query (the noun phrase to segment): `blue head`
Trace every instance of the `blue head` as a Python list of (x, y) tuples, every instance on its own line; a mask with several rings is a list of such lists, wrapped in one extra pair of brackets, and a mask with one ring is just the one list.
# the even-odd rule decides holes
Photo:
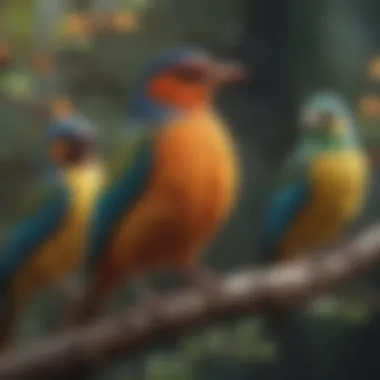
[(48, 155), (48, 162), (57, 167), (64, 168), (78, 165), (89, 160), (94, 156), (96, 152), (97, 134), (94, 126), (84, 118), (77, 116), (71, 116), (67, 118), (53, 121), (48, 127), (45, 141), (46, 147), (46, 151)]
[(161, 121), (173, 113), (184, 112), (203, 106), (208, 103), (218, 85), (223, 83), (235, 81), (242, 77), (242, 69), (234, 65), (221, 64), (214, 58), (202, 50), (187, 48), (168, 51), (157, 58), (146, 67), (131, 95), (130, 110), (130, 117), (133, 121), (144, 122), (154, 122)]
[(353, 116), (351, 111), (348, 105), (340, 95), (330, 91), (316, 92), (316, 93), (309, 97), (303, 106), (303, 115), (305, 119), (307, 119), (319, 113), (329, 113), (338, 117), (344, 118), (349, 120), (349, 121), (353, 122)]
[(306, 156), (311, 157), (319, 154), (323, 151), (330, 150), (338, 151), (350, 147), (357, 146), (359, 143), (354, 119), (349, 107), (340, 96), (332, 92), (317, 92), (307, 99), (304, 105), (301, 117), (302, 133), (302, 138), (300, 148)]

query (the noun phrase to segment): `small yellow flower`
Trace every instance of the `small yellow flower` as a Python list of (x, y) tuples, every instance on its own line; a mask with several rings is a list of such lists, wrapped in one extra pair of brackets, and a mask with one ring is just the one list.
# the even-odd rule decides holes
[(82, 13), (77, 12), (79, 13), (75, 13), (67, 15), (64, 21), (64, 26), (63, 30), (66, 35), (73, 37), (82, 37), (88, 35), (90, 26), (90, 23), (87, 15)]
[(57, 119), (63, 119), (69, 116), (73, 113), (73, 105), (69, 99), (63, 97), (59, 97), (57, 98), (56, 98), (51, 101), (51, 105), (50, 107), (52, 116)]
[(374, 57), (370, 60), (369, 64), (368, 71), (370, 79), (374, 81), (380, 81), (380, 57)]
[(113, 26), (116, 31), (120, 32), (133, 31), (137, 29), (138, 27), (138, 23), (135, 14), (132, 12), (116, 12), (113, 16)]
[(380, 96), (369, 94), (371, 95), (366, 95), (361, 98), (359, 102), (359, 110), (361, 115), (365, 117), (371, 118), (378, 117), (380, 116)]

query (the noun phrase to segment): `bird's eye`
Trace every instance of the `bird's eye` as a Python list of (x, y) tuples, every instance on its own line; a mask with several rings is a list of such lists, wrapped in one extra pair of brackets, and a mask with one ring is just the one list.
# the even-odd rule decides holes
[(189, 82), (200, 82), (204, 80), (206, 76), (205, 71), (200, 68), (194, 67), (181, 67), (173, 70), (171, 73), (174, 77), (182, 81)]

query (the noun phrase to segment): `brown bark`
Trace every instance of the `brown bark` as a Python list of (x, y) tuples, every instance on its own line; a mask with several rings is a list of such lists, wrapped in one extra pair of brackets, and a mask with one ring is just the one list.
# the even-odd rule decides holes
[(236, 317), (258, 311), (268, 310), (274, 306), (295, 305), (329, 289), (346, 279), (351, 278), (380, 261), (380, 225), (376, 225), (339, 249), (329, 251), (318, 259), (312, 258), (287, 264), (275, 265), (269, 268), (247, 270), (230, 275), (221, 280), (219, 290), (212, 297), (195, 289), (184, 290), (170, 296), (163, 297), (160, 308), (155, 315), (139, 307), (128, 308), (116, 315), (97, 321), (93, 324), (77, 330), (68, 332), (24, 350), (7, 354), (0, 358), (0, 379), (11, 379), (70, 378), (78, 371), (91, 371), (106, 363), (119, 355), (130, 355), (143, 348), (160, 340), (172, 339), (194, 327), (205, 325), (221, 319)]

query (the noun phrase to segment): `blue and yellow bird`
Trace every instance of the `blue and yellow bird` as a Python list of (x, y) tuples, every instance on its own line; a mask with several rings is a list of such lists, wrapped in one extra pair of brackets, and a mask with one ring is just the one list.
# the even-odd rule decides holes
[(58, 284), (74, 271), (81, 262), (84, 252), (90, 217), (96, 199), (102, 184), (103, 172), (97, 157), (97, 141), (94, 127), (83, 118), (75, 115), (65, 119), (53, 121), (47, 130), (43, 151), (46, 169), (45, 179), (39, 186), (40, 192), (34, 205), (28, 209), (19, 222), (11, 227), (1, 243), (0, 250), (0, 287), (3, 305), (1, 316), (1, 342), (5, 349), (16, 332), (17, 325), (26, 306), (44, 287)]
[(347, 105), (336, 94), (328, 92), (315, 93), (306, 103), (303, 112), (302, 129), (301, 138), (296, 149), (294, 163), (300, 165), (300, 176), (286, 186), (275, 193), (268, 212), (268, 222), (266, 226), (264, 238), (265, 246), (263, 254), (281, 261), (295, 259), (304, 253), (333, 244), (340, 240), (345, 229), (357, 216), (361, 210), (365, 199), (369, 176), (368, 161), (359, 139), (353, 118)]
[(74, 317), (74, 323), (82, 323), (96, 315), (118, 286), (127, 279), (139, 287), (140, 297), (148, 296), (149, 292), (140, 279), (152, 271), (173, 270), (186, 274), (207, 287), (213, 282), (198, 265), (197, 258), (232, 211), (237, 194), (239, 179), (239, 165), (233, 140), (224, 122), (213, 106), (213, 96), (222, 83), (233, 82), (242, 78), (242, 67), (220, 62), (205, 52), (195, 49), (179, 49), (163, 54), (151, 63), (132, 92), (129, 113), (131, 127), (122, 145), (129, 146), (128, 139), (134, 138), (134, 155), (126, 160), (124, 167), (101, 199), (97, 212), (92, 232), (93, 239), (87, 262), (89, 285), (88, 291)]
[[(263, 237), (262, 253), (264, 262), (286, 262), (300, 258), (306, 254), (340, 242), (346, 229), (355, 219), (361, 211), (365, 201), (369, 179), (369, 167), (366, 155), (361, 145), (354, 119), (347, 105), (338, 95), (332, 92), (318, 92), (311, 96), (304, 105), (301, 116), (301, 133), (294, 154), (289, 161), (293, 170), (293, 175), (287, 185), (276, 190), (270, 202)], [(266, 314), (269, 328), (281, 343), (283, 334), (287, 334), (286, 324), (292, 320), (294, 309), (273, 307)], [(293, 329), (291, 340), (296, 340)], [(287, 338), (282, 342), (286, 345)]]

